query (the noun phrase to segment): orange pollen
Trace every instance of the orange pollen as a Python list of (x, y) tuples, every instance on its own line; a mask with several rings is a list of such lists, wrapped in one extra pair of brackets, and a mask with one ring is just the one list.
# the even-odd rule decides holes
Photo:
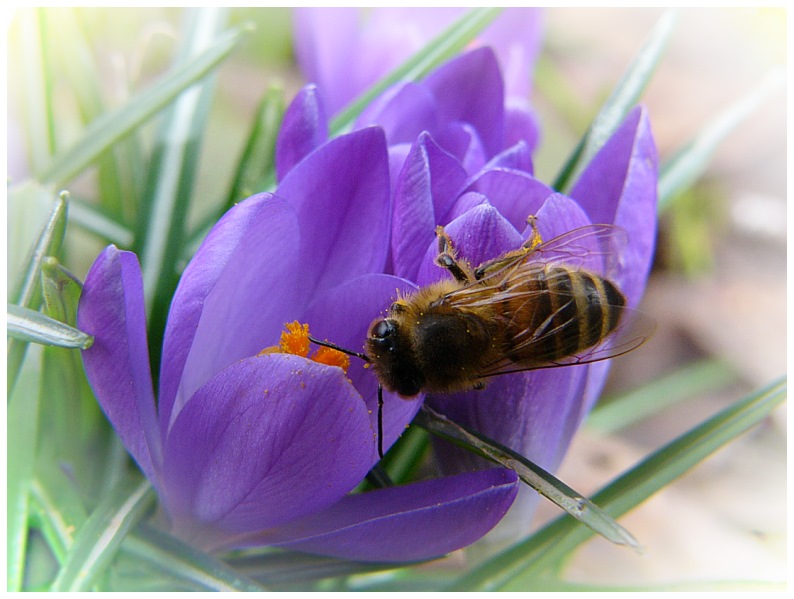
[(337, 350), (321, 345), (311, 358), (313, 360), (320, 363), (332, 366), (339, 366), (346, 374), (350, 364), (350, 360), (349, 356)]
[(302, 324), (297, 321), (285, 324), (286, 331), (281, 332), (279, 345), (266, 348), (259, 352), (259, 356), (272, 353), (284, 353), (296, 355), (327, 365), (340, 367), (346, 374), (350, 364), (349, 356), (337, 350), (322, 345), (309, 357), (310, 344), (308, 324)]
[(308, 356), (310, 342), (308, 337), (309, 335), (309, 328), (308, 324), (302, 324), (297, 321), (285, 324), (287, 330), (281, 333), (279, 347), (281, 352), (297, 355), (303, 357)]

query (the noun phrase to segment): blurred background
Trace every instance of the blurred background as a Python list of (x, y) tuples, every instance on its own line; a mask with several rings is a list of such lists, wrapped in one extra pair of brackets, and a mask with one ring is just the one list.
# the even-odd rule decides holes
[[(593, 420), (578, 435), (558, 477), (588, 495), (655, 449), (754, 390), (786, 373), (786, 141), (787, 119), (785, 86), (781, 86), (723, 142), (704, 177), (687, 193), (674, 199), (662, 215), (656, 262), (642, 309), (658, 321), (657, 334), (641, 349), (615, 361), (605, 403), (651, 386), (663, 406), (670, 399), (681, 400), (648, 418), (615, 431), (603, 431)], [(786, 407), (621, 520), (646, 549), (642, 556), (595, 538), (580, 549), (565, 576), (569, 581), (620, 585), (786, 579)], [(644, 96), (663, 163), (713, 118), (759, 86), (770, 69), (786, 65), (786, 14), (784, 9), (696, 9), (679, 11), (678, 23), (665, 56)], [(538, 178), (550, 183), (662, 12), (656, 9), (547, 9), (545, 41), (532, 98), (542, 125), (542, 142), (535, 161)], [(288, 101), (303, 82), (294, 64), (288, 9), (237, 9), (231, 12), (231, 24), (252, 20), (257, 28), (219, 71), (216, 96), (204, 141), (191, 222), (196, 223), (228, 192), (228, 178), (240, 156), (258, 103), (272, 81), (281, 81)], [(103, 75), (101, 92), (109, 106), (118, 106), (169, 67), (180, 31), (180, 9), (146, 9), (81, 9), (77, 11)], [(16, 90), (22, 89), (26, 66), (19, 58), (25, 34), (12, 19), (8, 43), (8, 180), (19, 181), (31, 170), (26, 107)], [(68, 146), (70, 125), (77, 135), (82, 125), (74, 93), (66, 76), (57, 79), (55, 115), (66, 139), (56, 140), (59, 148)], [(65, 264), (82, 278), (103, 242), (74, 227), (67, 236)], [(9, 227), (9, 273), (22, 261), (35, 227)], [(69, 186), (73, 198), (88, 199), (94, 194), (95, 180), (90, 172)], [(538, 523), (559, 515), (555, 507), (544, 502)]]

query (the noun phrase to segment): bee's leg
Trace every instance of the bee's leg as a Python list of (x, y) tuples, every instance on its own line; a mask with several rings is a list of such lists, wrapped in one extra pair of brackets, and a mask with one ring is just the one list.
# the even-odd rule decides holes
[(528, 240), (518, 249), (486, 262), (477, 267), (474, 272), (475, 280), (480, 280), (490, 274), (499, 270), (504, 267), (519, 262), (534, 251), (542, 242), (540, 234), (537, 227), (537, 217), (531, 214), (527, 219), (527, 223), (531, 226), (532, 232)]
[(436, 234), (438, 238), (438, 245), (439, 253), (435, 260), (436, 264), (450, 271), (450, 272), (457, 281), (465, 283), (473, 282), (475, 280), (470, 268), (465, 260), (459, 260), (453, 246), (451, 239), (442, 226), (436, 227)]
[(532, 251), (536, 248), (542, 243), (542, 239), (537, 226), (537, 216), (533, 215), (527, 216), (527, 224), (529, 224), (532, 230), (532, 232), (529, 239), (524, 243), (522, 247), (528, 249), (526, 250)]

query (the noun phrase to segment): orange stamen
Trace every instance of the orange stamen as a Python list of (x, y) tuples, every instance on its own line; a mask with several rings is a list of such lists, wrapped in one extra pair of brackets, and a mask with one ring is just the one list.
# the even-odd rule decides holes
[(350, 364), (350, 360), (349, 356), (339, 351), (328, 347), (320, 346), (311, 358), (313, 360), (320, 363), (332, 366), (339, 366), (346, 374)]
[(349, 356), (337, 350), (323, 346), (319, 347), (312, 356), (308, 356), (310, 345), (308, 324), (302, 324), (297, 321), (285, 324), (286, 331), (282, 332), (279, 345), (266, 348), (259, 352), (258, 356), (274, 353), (284, 353), (296, 355), (327, 365), (340, 367), (346, 374), (350, 364)]

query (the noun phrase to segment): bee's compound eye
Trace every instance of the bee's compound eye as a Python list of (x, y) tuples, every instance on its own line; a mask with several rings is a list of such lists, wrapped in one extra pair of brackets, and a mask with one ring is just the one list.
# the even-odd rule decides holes
[(379, 322), (373, 327), (372, 332), (372, 336), (379, 339), (384, 339), (390, 336), (394, 333), (395, 329), (393, 322), (384, 319)]

